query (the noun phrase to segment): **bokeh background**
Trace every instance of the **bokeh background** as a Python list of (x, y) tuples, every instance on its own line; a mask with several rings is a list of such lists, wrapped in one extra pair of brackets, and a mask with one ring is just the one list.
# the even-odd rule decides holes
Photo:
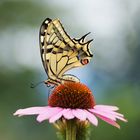
[(47, 121), (40, 124), (35, 121), (35, 116), (18, 118), (11, 115), (18, 109), (33, 106), (39, 106), (47, 104), (48, 89), (43, 84), (33, 89), (30, 88), (30, 83), (35, 83), (47, 79), (47, 76), (42, 65), (39, 48), (39, 38), (38, 40), (39, 29), (42, 22), (46, 17), (53, 18), (59, 18), (63, 24), (66, 30), (71, 37), (80, 37), (88, 32), (92, 32), (87, 39), (95, 38), (91, 48), (94, 56), (90, 64), (82, 68), (74, 69), (68, 72), (80, 77), (81, 81), (89, 86), (93, 92), (96, 99), (96, 104), (104, 104), (115, 105), (120, 108), (120, 112), (124, 114), (128, 120), (128, 123), (119, 122), (121, 126), (121, 131), (111, 126), (100, 120), (98, 127), (91, 126), (92, 130), (91, 140), (112, 139), (117, 140), (136, 140), (140, 139), (140, 76), (140, 0), (84, 0), (86, 1), (76, 0), (67, 1), (63, 0), (44, 0), (40, 1), (34, 0), (0, 0), (0, 140), (56, 140), (55, 129)]

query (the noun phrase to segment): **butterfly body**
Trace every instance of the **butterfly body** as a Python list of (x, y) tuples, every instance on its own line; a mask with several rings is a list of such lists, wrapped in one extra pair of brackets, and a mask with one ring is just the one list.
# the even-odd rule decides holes
[(55, 85), (56, 85), (56, 86), (60, 84), (64, 84), (64, 82), (80, 82), (80, 80), (75, 76), (70, 74), (66, 74), (62, 76), (62, 78), (55, 81), (51, 79), (46, 79), (48, 80), (44, 81), (45, 83), (48, 87), (52, 85), (52, 86)]
[(76, 76), (67, 74), (63, 74), (67, 71), (71, 69), (76, 67), (80, 67), (85, 65), (88, 64), (92, 56), (93, 56), (89, 49), (89, 44), (92, 40), (85, 42), (85, 40), (84, 40), (87, 34), (80, 39), (71, 39), (69, 35), (67, 34), (62, 25), (58, 19), (54, 19), (54, 20), (48, 18), (46, 19), (45, 19), (41, 26), (40, 31), (39, 37), (40, 41), (40, 49), (43, 65), (48, 76), (48, 80), (45, 81), (45, 84), (50, 85), (57, 85), (62, 84), (65, 82), (70, 81), (75, 82), (79, 82), (79, 80)]

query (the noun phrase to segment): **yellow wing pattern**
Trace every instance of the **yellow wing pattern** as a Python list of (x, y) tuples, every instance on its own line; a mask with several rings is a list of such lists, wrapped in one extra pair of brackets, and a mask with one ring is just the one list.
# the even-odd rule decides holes
[(52, 20), (48, 18), (46, 19), (45, 19), (41, 26), (40, 31), (40, 36), (39, 34), (40, 42), (40, 48), (42, 61), (47, 74), (48, 74), (48, 81), (54, 84), (62, 83), (61, 82), (61, 81), (63, 78), (64, 73), (68, 70), (72, 68), (82, 66), (88, 63), (90, 59), (92, 56), (91, 52), (89, 50), (89, 44), (92, 40), (89, 41), (85, 43), (84, 40), (85, 36), (84, 36), (80, 39), (71, 39), (67, 33), (65, 31), (62, 25), (58, 19), (56, 19)]

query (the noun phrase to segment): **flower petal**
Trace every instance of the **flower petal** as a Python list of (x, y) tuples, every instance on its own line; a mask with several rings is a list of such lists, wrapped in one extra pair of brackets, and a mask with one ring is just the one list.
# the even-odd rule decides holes
[(120, 113), (113, 111), (107, 110), (109, 111), (106, 110), (102, 112), (106, 112), (116, 116), (124, 117), (124, 115)]
[(116, 118), (124, 122), (128, 122), (124, 117), (116, 116)]
[[(103, 112), (109, 113), (109, 114), (116, 115), (116, 116), (124, 117), (124, 115), (120, 113), (117, 112), (115, 112), (115, 110), (111, 110), (111, 109), (107, 108), (106, 107), (104, 108), (104, 107), (100, 107), (100, 106), (103, 106), (103, 105), (96, 105), (94, 108), (94, 109), (102, 111)], [(111, 106), (111, 108), (113, 107), (113, 109), (115, 109), (114, 106)], [(99, 107), (98, 106), (99, 106)], [(117, 108), (116, 108), (117, 109)]]
[(43, 107), (31, 107), (23, 109), (20, 109), (16, 111), (13, 115), (23, 116), (26, 115), (32, 115), (41, 114), (39, 113), (43, 112), (49, 108), (50, 107), (47, 106)]
[(104, 121), (120, 129), (120, 128), (119, 124), (112, 120), (103, 116), (95, 114), (97, 115), (95, 116), (97, 116)]
[(110, 110), (107, 110), (103, 111), (105, 110), (96, 109), (92, 109), (92, 112), (96, 114), (104, 116), (113, 120), (116, 121), (116, 119), (118, 119), (122, 121), (127, 122), (127, 121), (128, 120), (124, 119), (124, 115)]
[(108, 113), (107, 112), (103, 112), (99, 110), (95, 109), (89, 109), (89, 111), (97, 115), (100, 115), (110, 119), (116, 121), (116, 116)]
[(120, 109), (116, 106), (103, 105), (95, 105), (94, 107), (95, 109), (108, 110), (116, 111)]
[(38, 115), (37, 120), (39, 122), (41, 122), (45, 120), (50, 118), (51, 117), (55, 115), (61, 111), (62, 111), (62, 108), (56, 107), (52, 107), (48, 108), (45, 112), (39, 114), (41, 115)]
[(64, 110), (62, 110), (60, 111), (49, 118), (49, 122), (52, 123), (53, 123), (57, 120), (62, 117)]
[(94, 114), (91, 113), (86, 110), (85, 111), (88, 119), (93, 125), (97, 126), (98, 125), (98, 121)]
[[(101, 107), (96, 107), (99, 106), (104, 106), (102, 105), (96, 105), (94, 108), (94, 109), (99, 110), (103, 112), (106, 112), (117, 116), (124, 117), (124, 115), (120, 113), (116, 112), (114, 111), (116, 110), (112, 110), (105, 108), (107, 109), (105, 109)], [(112, 106), (111, 107), (112, 109)]]
[(72, 112), (75, 117), (83, 121), (86, 120), (86, 116), (87, 118), (86, 113), (84, 110), (80, 109), (72, 109)]
[(74, 116), (71, 109), (64, 109), (63, 114), (64, 118), (69, 119), (73, 119), (74, 117)]

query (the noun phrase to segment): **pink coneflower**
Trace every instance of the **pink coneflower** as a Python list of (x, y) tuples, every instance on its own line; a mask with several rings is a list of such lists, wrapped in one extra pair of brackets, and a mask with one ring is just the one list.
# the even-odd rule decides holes
[(14, 115), (22, 116), (27, 115), (37, 115), (37, 122), (41, 122), (48, 119), (50, 123), (53, 123), (63, 117), (64, 118), (68, 120), (76, 118), (82, 121), (88, 120), (90, 122), (94, 125), (96, 126), (98, 125), (98, 121), (96, 117), (97, 117), (114, 126), (120, 128), (120, 126), (116, 123), (117, 119), (122, 121), (127, 122), (127, 121), (122, 114), (116, 112), (119, 108), (115, 106), (103, 105), (95, 105), (95, 101), (91, 91), (90, 91), (88, 87), (80, 83), (68, 82), (64, 84), (56, 87), (52, 93), (48, 101), (48, 106), (38, 107), (32, 107), (24, 109), (20, 109), (15, 112)]
[(66, 84), (62, 84), (56, 87), (52, 92), (52, 93), (49, 98), (48, 102), (48, 106), (38, 107), (32, 107), (24, 109), (20, 109), (15, 112), (14, 115), (22, 116), (27, 115), (37, 115), (37, 121), (40, 122), (47, 120), (49, 120), (50, 123), (54, 123), (60, 130), (60, 122), (64, 124), (65, 124), (66, 121), (70, 120), (74, 120), (77, 125), (78, 126), (82, 124), (83, 126), (89, 123), (90, 123), (96, 126), (98, 125), (98, 122), (97, 117), (110, 124), (118, 128), (120, 128), (119, 124), (117, 123), (117, 119), (122, 121), (127, 122), (123, 115), (117, 112), (116, 112), (119, 108), (115, 106), (103, 105), (96, 105), (95, 102), (93, 95), (89, 88), (83, 84), (79, 83), (69, 82), (64, 83)]

